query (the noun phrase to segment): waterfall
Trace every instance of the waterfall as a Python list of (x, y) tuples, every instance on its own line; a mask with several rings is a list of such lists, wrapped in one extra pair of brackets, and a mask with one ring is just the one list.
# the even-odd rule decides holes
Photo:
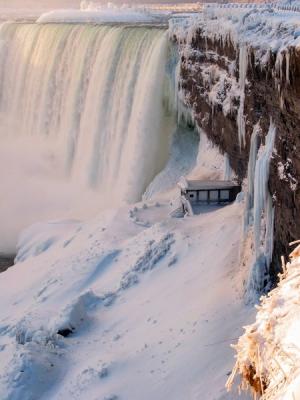
[[(1, 168), (0, 176), (4, 196), (0, 201), (3, 213), (7, 213), (9, 201), (11, 213), (19, 212), (19, 217), (14, 214), (14, 221), (21, 221), (19, 229), (39, 219), (64, 217), (66, 209), (72, 209), (74, 201), (89, 209), (86, 199), (89, 192), (97, 195), (97, 209), (115, 204), (138, 201), (155, 176), (162, 170), (168, 159), (172, 133), (175, 129), (176, 121), (174, 107), (169, 106), (175, 101), (170, 98), (174, 77), (167, 64), (170, 50), (166, 31), (160, 27), (131, 25), (55, 24), (5, 23), (0, 26), (0, 158), (6, 157), (5, 167), (18, 168), (23, 171), (7, 173)], [(59, 197), (67, 187), (72, 187), (64, 201)], [(8, 215), (0, 215), (4, 229), (8, 232), (10, 225), (3, 222)], [(52, 213), (43, 208), (53, 208)], [(66, 215), (78, 217), (76, 213)], [(57, 204), (60, 212), (56, 212)]]
[(75, 180), (82, 179), (94, 187), (100, 187), (109, 199), (117, 197), (125, 201), (135, 201), (139, 199), (147, 185), (166, 162), (169, 120), (163, 108), (163, 102), (167, 45), (166, 34), (162, 29), (120, 26), (65, 25), (11, 24), (7, 23), (1, 26), (0, 36), (2, 51), (0, 71), (1, 85), (0, 113), (1, 117), (2, 134), (42, 137), (57, 141), (64, 152), (65, 164), (63, 172)]

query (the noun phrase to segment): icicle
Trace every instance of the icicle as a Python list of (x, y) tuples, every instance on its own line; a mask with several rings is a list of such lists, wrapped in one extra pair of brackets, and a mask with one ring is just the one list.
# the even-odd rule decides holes
[(288, 50), (287, 49), (286, 56), (286, 80), (287, 84), (290, 84), (290, 54)]
[(274, 213), (274, 209), (271, 196), (268, 189), (269, 171), (269, 165), (273, 150), (276, 132), (276, 127), (271, 119), (269, 130), (265, 140), (265, 146), (261, 146), (259, 150), (255, 168), (254, 187), (254, 197), (253, 208), (254, 220), (253, 224), (254, 236), (254, 240), (255, 260), (251, 271), (247, 289), (248, 299), (252, 300), (257, 299), (257, 295), (265, 289), (269, 280), (269, 266), (272, 259), (273, 247)]
[(245, 143), (245, 118), (244, 113), (245, 91), (245, 86), (247, 73), (248, 61), (248, 50), (246, 44), (241, 44), (239, 52), (239, 77), (240, 99), (240, 103), (237, 118), (238, 131), (239, 143), (240, 147), (243, 147)]
[(258, 122), (254, 127), (251, 137), (250, 152), (249, 156), (248, 169), (247, 178), (248, 184), (248, 188), (246, 198), (246, 204), (244, 226), (244, 233), (246, 233), (249, 227), (252, 223), (253, 218), (252, 214), (254, 202), (254, 185), (255, 171), (256, 161), (258, 149), (258, 135), (260, 131), (260, 126)]
[(281, 51), (277, 53), (276, 61), (275, 66), (276, 71), (279, 76), (280, 82), (282, 82), (282, 76), (283, 78), (282, 69), (283, 58), (283, 54)]
[(228, 154), (226, 153), (225, 152), (224, 158), (224, 162), (225, 166), (224, 171), (224, 180), (231, 180), (233, 175), (233, 171), (230, 165), (229, 158)]
[[(270, 123), (269, 131), (266, 137), (266, 142), (264, 147), (260, 149), (260, 153), (258, 159), (256, 163), (254, 185), (254, 224), (255, 244), (255, 248), (257, 257), (258, 257), (261, 249), (260, 243), (261, 239), (261, 229), (262, 215), (263, 211), (266, 211), (266, 207), (268, 203), (270, 194), (268, 190), (269, 168), (269, 164), (273, 149), (276, 131), (276, 128), (272, 120)], [(268, 217), (271, 218), (270, 214)]]

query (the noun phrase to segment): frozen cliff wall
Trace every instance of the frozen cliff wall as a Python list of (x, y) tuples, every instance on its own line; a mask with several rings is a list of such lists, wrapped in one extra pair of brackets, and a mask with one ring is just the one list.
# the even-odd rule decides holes
[[(247, 202), (249, 207), (248, 223), (255, 219), (255, 196), (254, 192), (256, 167), (263, 168), (258, 164), (262, 151), (265, 155), (264, 174), (256, 179), (256, 185), (264, 184), (261, 179), (266, 179), (265, 186), (262, 190), (263, 204), (259, 217), (262, 221), (258, 236), (264, 236), (267, 230), (274, 227), (274, 250), (268, 241), (272, 235), (265, 239), (263, 245), (266, 249), (263, 264), (271, 257), (271, 277), (275, 279), (280, 268), (280, 256), (288, 253), (288, 243), (300, 237), (300, 229), (296, 222), (300, 214), (300, 193), (298, 187), (300, 172), (300, 126), (299, 121), (300, 73), (299, 24), (297, 20), (298, 13), (274, 10), (270, 8), (247, 8), (209, 7), (200, 15), (186, 19), (174, 19), (171, 23), (170, 38), (178, 43), (181, 55), (180, 77), (179, 82), (181, 99), (192, 111), (196, 124), (206, 132), (210, 140), (219, 147), (221, 151), (228, 154), (230, 165), (240, 180), (248, 184)], [(267, 139), (273, 125), (274, 138)], [(261, 286), (266, 283), (263, 276)], [(272, 147), (265, 151), (271, 142)]]

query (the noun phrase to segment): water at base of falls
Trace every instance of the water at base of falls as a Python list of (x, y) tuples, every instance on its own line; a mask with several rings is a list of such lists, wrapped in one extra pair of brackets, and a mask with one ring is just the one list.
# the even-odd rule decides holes
[(20, 229), (31, 223), (42, 219), (91, 216), (104, 207), (139, 200), (146, 188), (167, 162), (172, 134), (175, 130), (175, 113), (171, 106), (174, 89), (170, 68), (170, 49), (165, 30), (155, 27), (104, 26), (71, 24), (27, 24), (4, 23), (0, 28), (0, 178), (3, 194), (0, 200), (0, 217), (2, 224), (0, 235), (0, 250), (8, 246), (12, 250), (10, 243), (15, 242)]

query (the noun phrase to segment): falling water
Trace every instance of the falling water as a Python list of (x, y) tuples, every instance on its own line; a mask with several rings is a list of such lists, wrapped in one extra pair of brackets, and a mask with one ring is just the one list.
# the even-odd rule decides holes
[[(97, 210), (104, 206), (140, 200), (146, 188), (167, 162), (172, 134), (175, 130), (176, 118), (172, 106), (174, 93), (171, 89), (174, 84), (168, 61), (170, 49), (166, 31), (161, 27), (118, 25), (110, 26), (86, 24), (45, 24), (3, 23), (0, 28), (0, 147), (2, 194), (0, 205), (4, 214), (0, 216), (6, 235), (0, 233), (2, 242), (9, 234), (11, 220), (18, 221), (16, 231), (39, 219), (70, 217), (79, 216), (70, 212), (75, 201), (88, 210), (85, 196), (91, 192), (97, 195)], [(9, 166), (13, 171), (3, 171), (3, 163)], [(71, 186), (66, 198), (61, 194)]]
[(2, 134), (40, 137), (56, 141), (64, 155), (64, 167), (63, 174), (68, 174), (71, 179), (85, 181), (91, 186), (100, 188), (110, 200), (116, 197), (125, 201), (137, 201), (146, 187), (163, 166), (166, 160), (170, 129), (170, 118), (163, 105), (163, 98), (166, 93), (166, 80), (165, 67), (167, 52), (167, 40), (164, 30), (156, 28), (117, 26), (103, 26), (60, 24), (7, 24), (2, 25), (0, 32), (1, 48), (0, 83), (1, 87), (0, 109)]

